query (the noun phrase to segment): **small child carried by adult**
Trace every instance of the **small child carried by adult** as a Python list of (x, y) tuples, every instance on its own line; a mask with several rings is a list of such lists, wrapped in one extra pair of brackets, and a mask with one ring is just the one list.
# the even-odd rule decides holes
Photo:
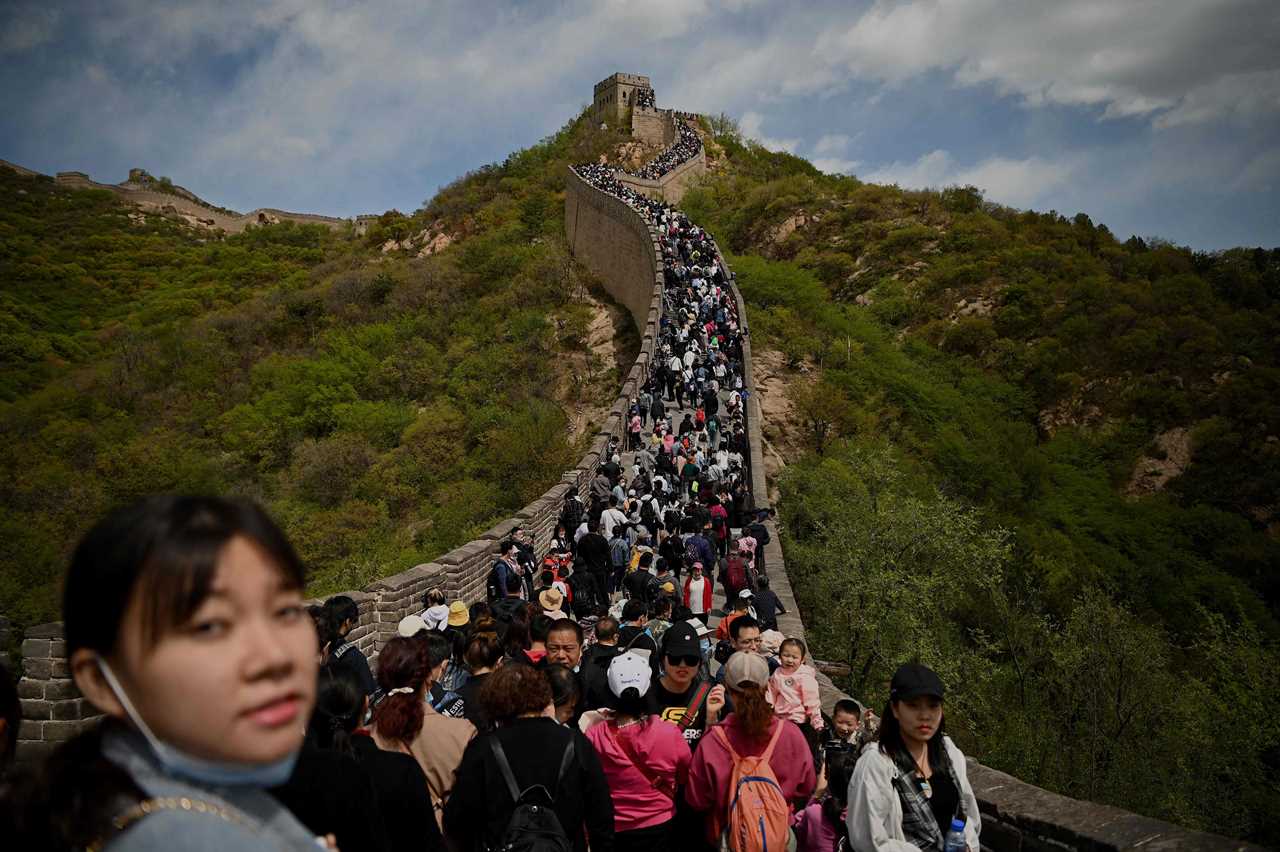
[(807, 653), (807, 648), (803, 640), (791, 636), (782, 642), (779, 651), (780, 665), (770, 677), (767, 693), (776, 715), (794, 722), (799, 726), (814, 755), (816, 766), (819, 735), (824, 727), (819, 690), (814, 668), (804, 663)]

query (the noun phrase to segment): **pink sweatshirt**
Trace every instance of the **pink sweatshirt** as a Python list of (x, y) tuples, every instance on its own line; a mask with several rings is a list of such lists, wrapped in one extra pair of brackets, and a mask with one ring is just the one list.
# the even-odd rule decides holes
[[(689, 771), (689, 781), (685, 793), (687, 802), (694, 810), (709, 811), (708, 838), (714, 837), (727, 820), (730, 791), (729, 787), (733, 772), (733, 759), (718, 737), (709, 728), (701, 737)], [(805, 803), (815, 787), (816, 782), (812, 754), (802, 732), (790, 721), (774, 718), (770, 727), (769, 738), (778, 725), (786, 726), (779, 739), (769, 762), (779, 783), (782, 794), (794, 808)], [(741, 756), (761, 755), (767, 746), (768, 738), (762, 741), (749, 741), (738, 726), (736, 712), (720, 723), (735, 751)]]
[(641, 772), (637, 770), (615, 740), (625, 738), (630, 749), (652, 775), (659, 779), (672, 790), (686, 782), (692, 755), (680, 728), (651, 715), (645, 723), (617, 728), (609, 722), (601, 722), (588, 729), (585, 735), (597, 752), (612, 796), (615, 814), (615, 832), (627, 831), (658, 825), (672, 818), (675, 813), (675, 801), (656, 790)]
[(819, 689), (814, 669), (802, 663), (793, 673), (788, 674), (780, 666), (769, 679), (768, 693), (776, 715), (799, 724), (807, 720), (815, 730), (821, 730), (823, 726)]

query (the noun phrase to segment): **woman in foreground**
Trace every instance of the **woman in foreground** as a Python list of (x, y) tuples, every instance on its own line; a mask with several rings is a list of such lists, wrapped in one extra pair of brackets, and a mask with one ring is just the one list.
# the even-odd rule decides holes
[(935, 673), (921, 664), (903, 664), (892, 678), (890, 698), (881, 721), (878, 743), (868, 744), (857, 763), (849, 786), (847, 824), (850, 842), (857, 852), (910, 852), (921, 850), (941, 852), (954, 819), (964, 820), (963, 834), (969, 852), (978, 852), (981, 823), (977, 803), (967, 777), (965, 757), (943, 730), (943, 683)]
[(166, 496), (149, 498), (105, 517), (79, 542), (67, 574), (64, 595), (65, 634), (71, 672), (78, 689), (109, 718), (104, 724), (70, 741), (52, 755), (24, 801), (15, 803), (16, 849), (78, 848), (124, 850), (316, 850), (320, 841), (265, 790), (288, 779), (301, 745), (315, 696), (318, 653), (316, 632), (302, 604), (303, 566), (278, 527), (253, 503), (215, 498)]

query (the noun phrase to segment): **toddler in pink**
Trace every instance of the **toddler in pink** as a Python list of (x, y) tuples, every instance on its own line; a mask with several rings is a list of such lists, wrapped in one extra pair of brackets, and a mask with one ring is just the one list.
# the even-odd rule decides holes
[(790, 720), (815, 732), (822, 731), (823, 725), (819, 692), (815, 669), (803, 663), (807, 650), (803, 641), (796, 638), (788, 638), (781, 643), (779, 658), (781, 663), (769, 680), (768, 695), (776, 715)]

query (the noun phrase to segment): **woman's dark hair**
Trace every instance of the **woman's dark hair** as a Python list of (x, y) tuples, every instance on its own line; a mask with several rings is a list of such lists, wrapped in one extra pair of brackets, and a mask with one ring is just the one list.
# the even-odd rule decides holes
[(841, 815), (847, 804), (847, 794), (854, 767), (859, 755), (851, 750), (842, 750), (826, 752), (827, 795), (822, 802), (822, 811), (825, 818), (832, 823), (841, 824), (843, 820)]
[(763, 688), (753, 683), (744, 683), (739, 686), (730, 688), (733, 704), (739, 727), (750, 740), (763, 741), (767, 739), (772, 726), (774, 715)]
[[(420, 690), (429, 673), (428, 661), (425, 644), (417, 639), (397, 636), (388, 641), (381, 651), (377, 661), (377, 681), (385, 695), (374, 710), (372, 721), (377, 733), (386, 739), (407, 743), (413, 740), (421, 729), (425, 713), (423, 697)], [(391, 694), (392, 690), (409, 687), (412, 692)]]
[(149, 497), (108, 514), (90, 529), (75, 548), (66, 577), (63, 599), (67, 654), (84, 647), (107, 655), (115, 650), (123, 617), (135, 593), (141, 594), (143, 636), (152, 645), (168, 631), (185, 623), (208, 598), (223, 549), (234, 537), (244, 536), (267, 553), (287, 589), (303, 589), (306, 570), (282, 531), (258, 505), (246, 500), (211, 497), (166, 495)]
[(452, 649), (450, 643), (442, 634), (432, 631), (426, 631), (417, 637), (423, 645), (427, 659), (428, 671), (433, 670), (442, 663), (451, 658)]
[(545, 643), (554, 622), (550, 617), (540, 612), (530, 620), (530, 626), (529, 630), (530, 640)]
[(521, 652), (531, 647), (530, 622), (526, 612), (523, 607), (514, 612), (503, 636), (505, 648), (507, 655), (514, 658), (521, 656)]
[(330, 664), (320, 668), (315, 710), (308, 727), (307, 738), (313, 746), (349, 754), (353, 753), (350, 737), (361, 723), (365, 705), (365, 694), (358, 675), (351, 666)]
[(358, 605), (350, 596), (340, 595), (329, 598), (323, 605), (328, 612), (335, 626), (335, 630), (339, 629), (346, 621), (359, 622), (359, 610)]
[(580, 688), (574, 672), (566, 666), (561, 664), (550, 664), (543, 670), (551, 690), (553, 703), (557, 708), (570, 704), (576, 704), (580, 694)]
[(488, 603), (484, 601), (480, 601), (471, 605), (469, 609), (469, 622), (474, 624), (487, 617), (492, 617), (492, 611)]
[(506, 723), (524, 714), (539, 713), (554, 702), (551, 687), (543, 673), (529, 665), (520, 663), (511, 663), (498, 669), (486, 678), (480, 689), (479, 699), (482, 708), (489, 719), (501, 723)]
[(464, 657), (465, 664), (473, 671), (480, 668), (492, 669), (497, 665), (503, 654), (503, 648), (494, 635), (486, 632), (472, 637), (468, 644)]
[(84, 849), (95, 843), (104, 844), (120, 833), (113, 823), (114, 816), (148, 797), (125, 770), (102, 755), (102, 737), (109, 722), (85, 732), (60, 745), (38, 767), (20, 766), (7, 781), (0, 807), (0, 819), (6, 848), (74, 850)]
[[(880, 752), (896, 761), (907, 755), (906, 744), (902, 737), (899, 723), (892, 709), (893, 701), (887, 701), (880, 719), (879, 730), (876, 738)], [(939, 722), (938, 726), (927, 745), (930, 764), (935, 768), (948, 765), (949, 761), (943, 742), (945, 731), (945, 716)]]

